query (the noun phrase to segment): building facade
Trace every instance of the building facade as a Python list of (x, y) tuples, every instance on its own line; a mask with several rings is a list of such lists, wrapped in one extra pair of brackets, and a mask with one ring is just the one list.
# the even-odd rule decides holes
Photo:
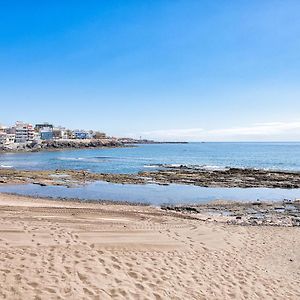
[(73, 133), (74, 138), (77, 139), (88, 139), (92, 137), (90, 135), (89, 132), (82, 130), (74, 130)]
[(4, 132), (0, 131), (0, 145), (2, 145), (6, 144), (6, 142), (7, 134)]
[(53, 125), (46, 122), (40, 124), (36, 124), (34, 128), (36, 132), (41, 132), (39, 131), (45, 128), (49, 128), (53, 129), (54, 126)]
[(68, 139), (68, 130), (66, 128), (62, 127), (54, 127), (53, 130), (53, 138), (58, 140), (59, 139)]
[(35, 140), (34, 139), (34, 130), (32, 125), (27, 123), (17, 121), (15, 125), (15, 142), (18, 143), (24, 143)]
[(13, 144), (15, 141), (15, 134), (11, 134), (3, 132), (0, 132), (0, 145), (6, 145)]
[(41, 140), (53, 140), (53, 131), (51, 127), (44, 127), (44, 128), (40, 130), (40, 136)]

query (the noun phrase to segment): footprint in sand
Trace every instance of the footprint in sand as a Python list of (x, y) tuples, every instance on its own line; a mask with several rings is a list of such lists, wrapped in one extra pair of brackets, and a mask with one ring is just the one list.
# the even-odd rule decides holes
[(122, 269), (121, 268), (119, 265), (115, 264), (113, 264), (113, 267), (118, 270)]
[(134, 278), (135, 279), (139, 278), (138, 277), (137, 273), (131, 271), (131, 272), (128, 273), (130, 277)]
[(116, 257), (112, 256), (111, 255), (111, 260), (114, 262), (119, 263), (119, 261)]
[(143, 285), (139, 283), (135, 284), (135, 285), (138, 289), (143, 290), (145, 289)]
[(105, 269), (105, 270), (107, 274), (111, 274), (112, 273), (110, 269), (106, 268)]
[(39, 284), (35, 282), (29, 282), (28, 285), (34, 288), (36, 288)]
[(125, 262), (127, 263), (124, 264), (130, 268), (132, 268), (134, 266), (130, 263)]

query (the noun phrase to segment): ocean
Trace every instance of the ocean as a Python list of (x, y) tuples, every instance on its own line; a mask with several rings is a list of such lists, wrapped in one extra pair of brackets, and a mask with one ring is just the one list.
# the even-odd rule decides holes
[(116, 173), (135, 173), (153, 168), (158, 164), (167, 164), (200, 165), (209, 169), (215, 169), (227, 167), (258, 168), (277, 170), (291, 170), (300, 171), (300, 143), (191, 143), (187, 144), (159, 144), (137, 145), (136, 147), (120, 148), (68, 150), (60, 151), (29, 153), (16, 153), (0, 154), (0, 167), (5, 168), (11, 168), (31, 170), (45, 170), (66, 169), (87, 170), (91, 172)]
[[(254, 168), (263, 169), (300, 171), (300, 143), (190, 143), (188, 144), (159, 144), (137, 145), (136, 147), (120, 148), (70, 150), (32, 153), (9, 153), (0, 155), (0, 167), (5, 168), (11, 168), (31, 170), (50, 170), (63, 169), (86, 170), (92, 172), (115, 173), (136, 173), (140, 171), (155, 169), (159, 164), (190, 165), (199, 165), (209, 169), (221, 169), (227, 167)], [(59, 198), (59, 197), (86, 200), (111, 200), (148, 203), (154, 205), (188, 203), (204, 203), (214, 200), (257, 201), (255, 200), (272, 201), (288, 199), (292, 200), (300, 198), (300, 189), (242, 188), (208, 188), (188, 185), (172, 184), (165, 186), (154, 184), (141, 185), (108, 183), (100, 181), (73, 188), (69, 188), (61, 186), (48, 186), (44, 187), (32, 184), (22, 185), (6, 185), (0, 186), (0, 192), (14, 193), (24, 195)]]

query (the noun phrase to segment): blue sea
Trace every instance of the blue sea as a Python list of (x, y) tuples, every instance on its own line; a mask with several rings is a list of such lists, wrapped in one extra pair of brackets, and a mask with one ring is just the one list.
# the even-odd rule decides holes
[[(124, 148), (73, 150), (49, 152), (5, 154), (0, 154), (0, 167), (5, 168), (11, 168), (33, 170), (80, 169), (88, 170), (92, 172), (115, 173), (136, 173), (140, 171), (153, 170), (160, 164), (168, 164), (199, 165), (209, 169), (221, 169), (227, 167), (234, 167), (300, 171), (300, 143), (191, 143), (189, 144), (155, 144)], [(35, 196), (74, 198), (85, 200), (111, 200), (148, 203), (153, 205), (187, 203), (203, 203), (218, 199), (227, 200), (254, 201), (258, 200), (273, 201), (287, 199), (293, 200), (300, 197), (300, 189), (290, 189), (250, 188), (245, 189), (239, 188), (209, 188), (176, 184), (172, 184), (168, 186), (161, 186), (154, 184), (143, 185), (119, 184), (100, 182), (95, 182), (84, 186), (73, 188), (54, 186), (42, 187), (34, 184), (10, 186), (4, 185), (0, 187), (0, 192), (14, 193)]]
[(191, 143), (187, 144), (163, 144), (137, 145), (136, 147), (122, 148), (98, 149), (87, 149), (32, 153), (0, 154), (0, 166), (6, 168), (12, 167), (19, 169), (37, 170), (72, 169), (81, 169), (88, 170), (92, 172), (117, 173), (135, 173), (153, 168), (158, 164), (169, 164), (200, 165), (207, 168), (216, 169), (226, 167), (243, 167), (258, 168), (278, 170), (300, 170), (300, 143)]

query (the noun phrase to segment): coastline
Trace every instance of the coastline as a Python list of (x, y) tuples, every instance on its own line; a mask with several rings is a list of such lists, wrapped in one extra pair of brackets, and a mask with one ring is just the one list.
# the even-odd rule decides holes
[(31, 143), (15, 145), (11, 148), (12, 147), (4, 146), (0, 147), (0, 154), (13, 153), (28, 153), (45, 152), (60, 151), (69, 150), (92, 149), (114, 148), (125, 147), (131, 147), (124, 144), (113, 139), (98, 140), (92, 139), (86, 140), (64, 140), (48, 141), (44, 141), (41, 143)]
[(272, 226), (295, 227), (300, 227), (300, 199), (293, 200), (273, 201), (244, 201), (214, 200), (207, 203), (191, 204), (171, 204), (154, 205), (149, 203), (126, 201), (102, 199), (93, 200), (76, 198), (48, 196), (28, 195), (13, 193), (0, 192), (0, 196), (11, 198), (20, 198), (29, 199), (37, 203), (41, 201), (42, 203), (52, 201), (54, 207), (57, 203), (61, 204), (66, 203), (77, 205), (100, 205), (140, 207), (148, 207), (155, 208), (160, 211), (163, 211), (170, 215), (174, 215), (201, 221), (208, 221), (218, 223), (225, 223), (229, 225), (254, 226)]
[(14, 147), (0, 145), (0, 154), (11, 153), (28, 153), (45, 152), (60, 151), (69, 150), (92, 149), (115, 148), (127, 148), (136, 147), (140, 144), (178, 144), (188, 144), (188, 142), (170, 142), (144, 141), (138, 141), (140, 140), (126, 142), (121, 139), (90, 139), (82, 140), (71, 139), (69, 140), (61, 140), (43, 141), (40, 143), (31, 143), (15, 144)]
[(39, 297), (43, 299), (55, 297), (85, 299), (135, 298), (142, 294), (144, 298), (155, 299), (171, 298), (176, 299), (260, 299), (264, 298), (291, 299), (299, 298), (299, 267), (300, 258), (298, 250), (300, 246), (299, 228), (278, 226), (250, 226), (232, 225), (220, 221), (218, 216), (197, 218), (193, 213), (165, 211), (151, 206), (127, 205), (118, 205), (47, 200), (38, 198), (34, 199), (28, 197), (0, 194), (0, 222), (1, 226), (0, 279), (3, 284), (1, 291), (1, 298), (20, 298), (25, 292), (28, 298)]
[[(269, 202), (258, 201), (246, 202), (216, 201), (199, 205), (172, 205), (156, 206), (119, 201), (92, 201), (64, 198), (46, 198), (0, 193), (0, 279), (3, 284), (0, 294), (2, 298), (20, 298), (24, 293), (31, 299), (65, 298), (86, 299), (133, 299), (143, 297), (150, 299), (296, 299), (300, 297), (299, 286), (300, 255), (297, 250), (300, 246), (300, 200)], [(35, 171), (11, 169), (0, 169), (0, 185), (19, 184), (36, 184), (42, 187), (54, 185), (72, 187), (98, 181), (140, 185), (153, 184), (166, 185), (177, 183), (184, 185), (207, 186), (271, 187), (300, 188), (300, 172), (229, 168), (218, 170), (208, 170), (199, 166), (169, 165), (157, 165), (155, 170), (131, 174), (92, 173), (82, 170), (46, 170)]]

